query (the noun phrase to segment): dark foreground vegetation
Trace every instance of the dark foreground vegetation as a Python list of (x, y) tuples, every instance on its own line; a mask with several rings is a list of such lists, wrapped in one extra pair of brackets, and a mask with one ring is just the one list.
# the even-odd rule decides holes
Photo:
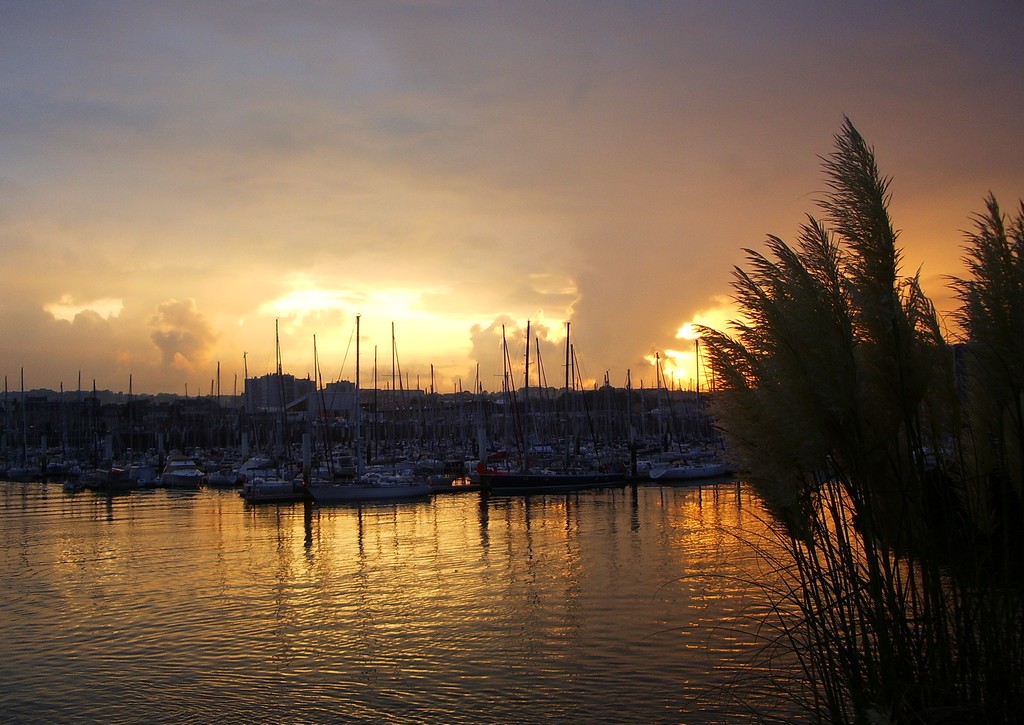
[(769, 507), (789, 558), (772, 562), (786, 584), (771, 593), (778, 605), (780, 640), (796, 654), (806, 673), (794, 695), (818, 721), (880, 723), (1018, 723), (1024, 711), (1024, 506), (1024, 206), (1009, 220), (990, 196), (963, 244), (967, 278), (949, 280), (959, 300), (957, 338), (946, 340), (935, 310), (915, 277), (901, 276), (901, 252), (888, 211), (888, 180), (879, 174), (871, 148), (847, 119), (823, 165), (827, 180), (822, 219), (808, 216), (795, 247), (770, 237), (766, 255), (747, 249), (747, 269), (735, 269), (733, 285), (741, 316), (728, 333), (703, 329), (703, 341), (721, 386), (713, 408), (734, 460)]

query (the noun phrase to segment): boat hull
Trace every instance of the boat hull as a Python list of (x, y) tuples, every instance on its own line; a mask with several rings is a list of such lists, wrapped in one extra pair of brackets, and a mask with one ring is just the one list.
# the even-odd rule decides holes
[(115, 467), (108, 469), (96, 469), (88, 476), (82, 479), (83, 486), (98, 493), (110, 494), (127, 492), (137, 488), (135, 481), (130, 478), (126, 469)]
[(713, 478), (726, 475), (729, 471), (725, 463), (709, 463), (707, 464), (690, 464), (652, 468), (649, 472), (649, 479), (664, 482), (675, 481), (689, 481)]
[(322, 504), (414, 498), (426, 497), (434, 491), (428, 483), (371, 483), (349, 483), (311, 484), (308, 489), (310, 495), (317, 504)]
[(181, 472), (176, 472), (172, 473), (163, 473), (160, 480), (162, 485), (169, 488), (194, 489), (200, 488), (203, 484), (205, 480), (203, 474), (199, 473), (193, 474), (188, 474)]
[(255, 479), (244, 484), (241, 495), (244, 500), (249, 503), (284, 503), (304, 500), (307, 494), (305, 488), (299, 484), (287, 480), (273, 479)]
[(523, 494), (528, 493), (555, 493), (618, 485), (625, 483), (625, 474), (621, 472), (592, 472), (570, 473), (546, 472), (528, 472), (524, 473), (508, 472), (481, 471), (479, 475), (481, 487), (486, 491), (497, 493)]

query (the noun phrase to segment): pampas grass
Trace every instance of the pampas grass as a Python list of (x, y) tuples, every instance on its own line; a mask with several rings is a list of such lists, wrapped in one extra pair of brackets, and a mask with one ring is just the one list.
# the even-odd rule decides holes
[(992, 198), (967, 239), (965, 262), (973, 277), (952, 282), (963, 305), (957, 315), (966, 338), (959, 366), (917, 276), (902, 277), (898, 235), (889, 218), (889, 181), (880, 175), (872, 151), (848, 119), (835, 139), (835, 151), (823, 160), (828, 192), (821, 203), (825, 218), (807, 217), (795, 248), (772, 236), (764, 253), (747, 249), (747, 268), (734, 270), (733, 288), (742, 317), (726, 332), (703, 328), (703, 344), (720, 385), (711, 407), (737, 469), (744, 472), (776, 521), (789, 557), (778, 611), (800, 611), (798, 621), (781, 624), (806, 673), (798, 699), (810, 705), (815, 720), (837, 722), (1012, 722), (1024, 706), (1024, 589), (1021, 582), (1021, 485), (1024, 467), (1024, 213), (1007, 226)]

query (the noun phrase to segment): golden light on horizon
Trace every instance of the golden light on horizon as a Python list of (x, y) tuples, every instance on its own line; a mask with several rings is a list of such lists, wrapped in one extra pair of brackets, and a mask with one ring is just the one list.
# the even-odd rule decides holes
[(690, 320), (680, 325), (675, 334), (675, 338), (690, 343), (686, 348), (680, 350), (668, 348), (646, 355), (645, 360), (652, 366), (660, 366), (659, 375), (662, 385), (670, 388), (693, 389), (699, 384), (702, 389), (706, 384), (706, 377), (708, 373), (703, 362), (698, 359), (699, 353), (697, 345), (693, 343), (700, 339), (701, 334), (698, 328), (702, 326), (720, 330), (728, 329), (729, 321), (738, 318), (738, 313), (732, 300), (725, 296), (716, 296), (711, 299), (712, 306), (696, 312)]
[[(251, 8), (250, 32), (234, 33), (202, 8), (184, 7), (169, 24), (164, 11), (133, 2), (115, 12), (90, 4), (55, 17), (45, 3), (22, 3), (6, 24), (0, 53), (16, 82), (3, 87), (1, 204), (4, 213), (0, 369), (8, 374), (26, 367), (33, 385), (51, 388), (80, 372), (115, 390), (133, 374), (135, 390), (152, 394), (208, 384), (220, 360), (223, 374), (262, 375), (282, 367), (300, 377), (318, 365), (344, 376), (353, 371), (355, 315), (361, 316), (361, 366), (391, 358), (392, 326), (402, 370), (448, 389), (477, 377), (485, 390), (502, 384), (502, 325), (514, 362), (529, 344), (554, 381), (564, 363), (567, 320), (585, 379), (631, 380), (638, 370), (650, 376), (644, 353), (678, 347), (679, 357), (662, 356), (662, 370), (672, 383), (704, 382), (704, 362), (691, 353), (700, 325), (733, 334), (730, 271), (770, 234), (793, 243), (821, 185), (820, 159), (847, 113), (877, 150), (879, 168), (894, 180), (892, 214), (900, 228), (908, 269), (923, 265), (923, 286), (941, 311), (955, 308), (946, 276), (959, 273), (961, 232), (990, 189), (1008, 210), (1023, 186), (1016, 119), (999, 90), (1016, 82), (1012, 26), (1000, 12), (959, 9), (918, 18), (887, 16), (887, 31), (929, 38), (913, 48), (924, 55), (900, 67), (923, 92), (908, 101), (888, 78), (895, 65), (868, 41), (836, 54), (828, 38), (811, 34), (822, 18), (798, 13), (766, 34), (762, 15), (702, 6), (700, 24), (685, 3), (661, 4), (622, 23), (621, 9), (557, 9), (547, 21), (494, 6), (452, 22), (445, 11), (412, 3), (375, 3), (356, 14), (335, 3), (316, 3), (283, 19), (273, 8)], [(792, 69), (805, 67), (821, 85), (862, 70), (843, 96), (807, 106), (807, 78)], [(769, 87), (771, 112), (754, 119), (741, 106)], [(970, 48), (933, 64), (928, 55), (952, 36)], [(870, 32), (878, 14), (871, 12), (849, 26), (854, 34)], [(959, 14), (989, 31), (962, 38)], [(986, 114), (959, 113), (966, 92)], [(983, 87), (952, 84), (981, 74), (995, 79)], [(713, 53), (695, 52), (709, 32), (716, 40)]]
[(692, 387), (693, 372), (695, 369), (693, 353), (669, 349), (665, 349), (646, 355), (645, 360), (653, 367), (657, 368), (658, 386), (672, 389), (687, 388)]
[(346, 310), (349, 306), (348, 301), (342, 293), (334, 290), (326, 290), (315, 288), (294, 290), (282, 296), (263, 304), (259, 307), (260, 312), (278, 317), (292, 318), (300, 322), (310, 316), (336, 310)]
[[(300, 370), (313, 368), (311, 340), (315, 337), (321, 365), (328, 367), (340, 365), (347, 375), (354, 371), (355, 339), (355, 322), (358, 315), (361, 321), (359, 338), (362, 345), (363, 365), (373, 365), (373, 358), (390, 359), (393, 345), (398, 352), (431, 350), (440, 360), (467, 353), (469, 321), (435, 313), (427, 308), (426, 297), (443, 296), (448, 291), (445, 287), (419, 288), (404, 287), (372, 288), (357, 285), (341, 290), (315, 283), (308, 275), (292, 275), (287, 282), (293, 289), (258, 306), (259, 315), (279, 322), (282, 346), (287, 350), (291, 365)], [(403, 353), (402, 364), (405, 371), (417, 366), (409, 365)]]
[(712, 306), (697, 311), (690, 320), (684, 323), (677, 329), (676, 338), (691, 341), (699, 339), (700, 333), (697, 328), (701, 326), (724, 331), (730, 326), (730, 321), (739, 318), (739, 312), (733, 300), (725, 295), (716, 295), (710, 299)]
[(679, 328), (676, 334), (677, 339), (695, 340), (699, 338), (700, 334), (696, 328), (696, 324), (692, 322), (687, 322)]

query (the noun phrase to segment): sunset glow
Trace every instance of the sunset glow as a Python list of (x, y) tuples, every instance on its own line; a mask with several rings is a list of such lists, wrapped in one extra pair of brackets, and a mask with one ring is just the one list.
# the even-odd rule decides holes
[(396, 357), (411, 383), (501, 389), (503, 325), (515, 361), (525, 360), (526, 325), (552, 382), (562, 375), (566, 321), (584, 380), (653, 386), (655, 350), (669, 384), (695, 385), (694, 324), (728, 327), (731, 271), (771, 233), (792, 241), (824, 187), (820, 160), (847, 115), (873, 146), (890, 186), (906, 274), (921, 270), (923, 285), (943, 311), (953, 304), (946, 277), (961, 274), (962, 233), (990, 190), (1009, 209), (1024, 195), (1024, 148), (1020, 145), (1018, 7), (941, 7), (924, 14), (896, 7), (687, 3), (536, 4), (408, 3), (59, 3), (6, 3), (0, 34), (0, 123), (1, 371), (10, 376), (24, 368), (28, 388), (56, 387), (82, 376), (103, 388), (154, 393), (207, 388), (219, 365), (223, 376), (260, 375), (275, 369), (278, 341), (285, 370), (301, 377), (314, 371), (313, 338), (324, 377), (353, 376), (355, 317), (361, 315), (362, 370)]
[(99, 299), (77, 304), (69, 295), (63, 295), (58, 302), (44, 304), (43, 309), (58, 320), (73, 321), (77, 315), (90, 312), (106, 319), (119, 315), (123, 309), (123, 299)]

